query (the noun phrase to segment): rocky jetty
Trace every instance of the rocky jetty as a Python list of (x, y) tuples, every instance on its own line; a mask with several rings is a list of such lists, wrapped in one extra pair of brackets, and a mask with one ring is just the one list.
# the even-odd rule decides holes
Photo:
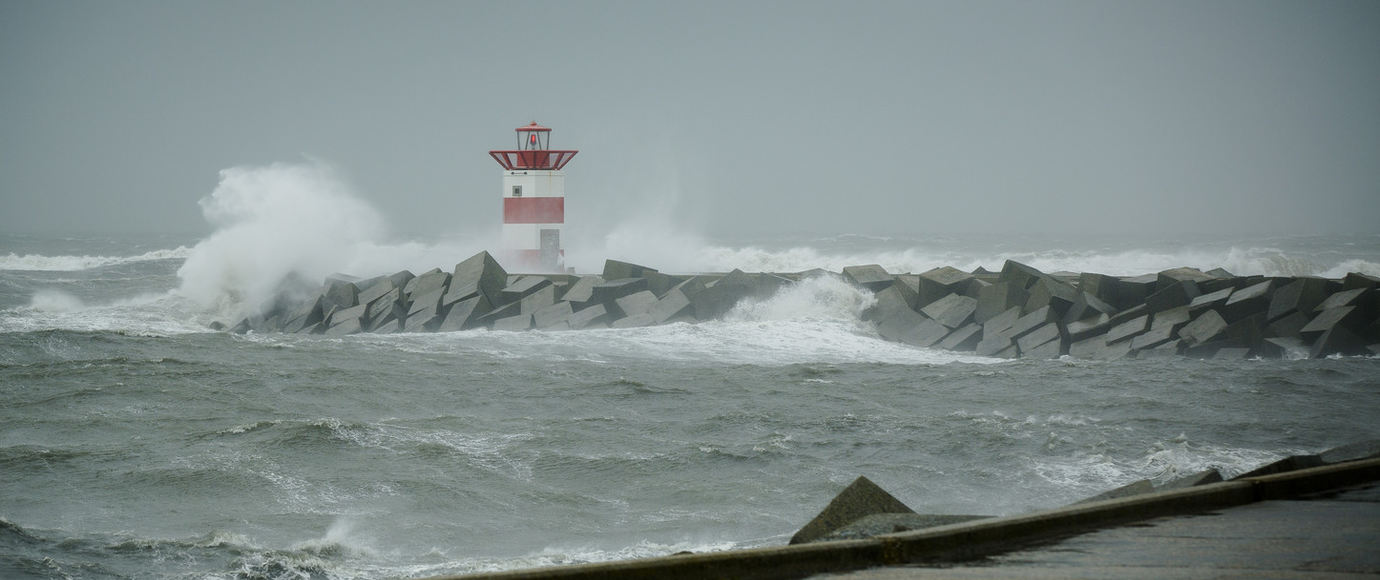
[(457, 264), (451, 273), (436, 269), (417, 275), (406, 271), (365, 280), (338, 274), (329, 278), (319, 292), (304, 300), (281, 299), (268, 312), (214, 328), (241, 331), (328, 334), (459, 331), (480, 328), (511, 331), (621, 328), (718, 319), (744, 298), (763, 298), (811, 276), (836, 276), (875, 294), (876, 304), (865, 313), (883, 338), (912, 345), (1004, 358), (1069, 356), (1094, 359), (1145, 358), (1179, 355), (1207, 358), (1281, 357), (1296, 358), (1380, 354), (1380, 278), (1354, 273), (1343, 278), (1236, 276), (1222, 270), (1173, 269), (1141, 276), (1120, 277), (1089, 273), (1045, 273), (1019, 262), (1007, 261), (1000, 272), (959, 270), (946, 266), (918, 274), (891, 274), (879, 265), (850, 266), (837, 273), (818, 270), (796, 273), (748, 273), (737, 270), (724, 274), (672, 275), (631, 263), (607, 260), (601, 275), (510, 274), (485, 251)]

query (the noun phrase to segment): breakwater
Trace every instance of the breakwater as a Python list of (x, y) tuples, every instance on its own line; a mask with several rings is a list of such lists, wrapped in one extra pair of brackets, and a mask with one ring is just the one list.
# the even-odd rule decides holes
[(1121, 277), (1090, 273), (1046, 273), (1009, 259), (999, 272), (942, 267), (918, 274), (891, 274), (879, 265), (850, 266), (835, 272), (676, 274), (609, 259), (600, 275), (546, 274), (509, 274), (492, 256), (483, 251), (457, 264), (451, 272), (436, 269), (417, 275), (406, 271), (365, 280), (339, 274), (328, 278), (319, 291), (303, 299), (280, 298), (268, 311), (229, 324), (215, 323), (213, 328), (237, 331), (331, 334), (457, 331), (480, 328), (511, 331), (619, 328), (717, 320), (744, 299), (761, 299), (812, 276), (835, 276), (873, 293), (877, 301), (864, 315), (885, 339), (912, 345), (1004, 358), (1052, 358), (1065, 355), (1095, 359), (1172, 356), (1219, 357), (1313, 357), (1380, 354), (1380, 279), (1355, 272), (1342, 278), (1237, 276), (1225, 271), (1178, 268), (1141, 276)]

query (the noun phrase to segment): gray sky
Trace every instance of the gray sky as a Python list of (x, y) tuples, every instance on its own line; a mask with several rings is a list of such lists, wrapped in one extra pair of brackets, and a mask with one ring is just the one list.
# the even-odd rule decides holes
[(513, 144), (513, 128), (534, 120), (553, 128), (552, 147), (582, 150), (567, 168), (568, 219), (604, 226), (659, 211), (706, 234), (994, 232), (1378, 232), (1380, 221), (1380, 2), (1297, 1), (703, 2), (119, 2), (6, 0), (0, 10), (0, 229), (7, 232), (207, 231), (197, 201), (215, 189), (221, 168), (320, 159), (331, 163), (400, 235), (444, 235), (496, 224), (501, 173), (486, 151)]

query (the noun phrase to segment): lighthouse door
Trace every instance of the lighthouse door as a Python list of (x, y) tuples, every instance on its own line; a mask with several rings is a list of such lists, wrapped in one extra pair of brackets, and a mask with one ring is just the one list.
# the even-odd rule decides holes
[(560, 262), (560, 230), (556, 229), (542, 229), (540, 232), (540, 258), (542, 268), (548, 271), (558, 271)]

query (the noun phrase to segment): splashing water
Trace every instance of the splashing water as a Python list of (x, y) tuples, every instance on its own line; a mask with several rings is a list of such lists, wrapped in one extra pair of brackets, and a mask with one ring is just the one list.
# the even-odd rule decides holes
[(218, 230), (195, 246), (178, 272), (182, 294), (210, 310), (231, 311), (265, 307), (289, 285), (317, 280), (348, 265), (348, 249), (375, 238), (383, 229), (378, 213), (352, 195), (329, 167), (320, 164), (304, 165), (275, 164), (264, 168), (235, 167), (221, 171), (221, 182), (210, 195), (200, 201), (204, 217)]
[(831, 319), (857, 321), (865, 310), (877, 302), (872, 293), (859, 289), (838, 277), (825, 275), (811, 277), (781, 290), (770, 297), (762, 300), (746, 299), (733, 308), (724, 319), (731, 321), (827, 320)]
[(275, 164), (264, 167), (238, 167), (222, 170), (219, 186), (200, 202), (206, 220), (218, 229), (191, 249), (178, 273), (181, 284), (178, 292), (205, 310), (232, 315), (241, 315), (263, 310), (281, 296), (292, 297), (317, 289), (325, 277), (336, 272), (368, 277), (408, 269), (419, 272), (435, 267), (447, 268), (488, 246), (482, 236), (456, 237), (433, 243), (385, 241), (386, 225), (381, 213), (360, 198), (327, 164), (317, 162), (306, 164)]

